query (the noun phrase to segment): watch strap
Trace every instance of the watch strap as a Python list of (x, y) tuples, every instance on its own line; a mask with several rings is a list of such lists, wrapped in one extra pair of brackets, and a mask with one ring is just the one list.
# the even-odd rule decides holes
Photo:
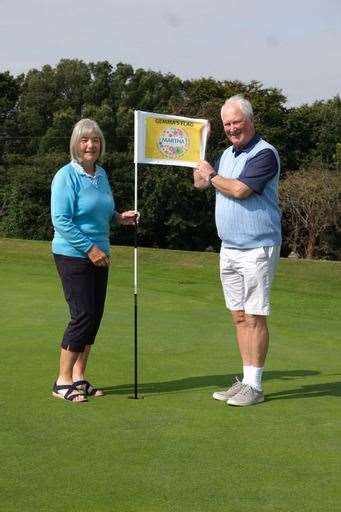
[(208, 180), (211, 185), (211, 180), (219, 174), (215, 171), (213, 173), (209, 175)]

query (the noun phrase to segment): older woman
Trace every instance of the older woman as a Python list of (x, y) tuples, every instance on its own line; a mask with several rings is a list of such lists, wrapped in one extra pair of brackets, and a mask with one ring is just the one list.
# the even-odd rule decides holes
[(60, 169), (56, 174), (52, 183), (51, 210), (54, 229), (54, 236), (52, 244), (52, 250), (70, 312), (70, 321), (67, 326), (61, 344), (59, 375), (53, 387), (53, 396), (77, 403), (85, 402), (87, 395), (96, 397), (103, 396), (103, 391), (94, 387), (86, 380), (85, 375), (88, 358), (102, 318), (106, 294), (109, 261), (109, 234), (111, 221), (126, 225), (135, 224), (138, 214), (133, 210), (118, 213), (115, 209), (115, 204), (105, 171), (98, 164), (105, 152), (105, 141), (101, 130), (95, 121), (88, 119), (81, 119), (74, 127), (70, 142), (71, 162)]

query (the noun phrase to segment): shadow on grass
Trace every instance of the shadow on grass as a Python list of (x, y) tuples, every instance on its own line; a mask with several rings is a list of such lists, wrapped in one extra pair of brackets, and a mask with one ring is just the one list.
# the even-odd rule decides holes
[[(139, 393), (143, 394), (164, 393), (169, 393), (192, 389), (199, 389), (213, 387), (219, 387), (223, 389), (228, 387), (234, 382), (234, 375), (208, 375), (202, 376), (191, 377), (175, 380), (160, 382), (141, 383), (138, 387)], [(290, 370), (286, 371), (272, 371), (263, 373), (263, 380), (276, 380), (287, 381), (299, 378), (318, 375), (320, 372), (313, 370)], [(133, 384), (125, 384), (123, 385), (102, 387), (106, 394), (130, 394), (133, 390)], [(340, 382), (316, 386), (304, 386), (292, 392), (298, 394), (299, 390), (305, 387), (314, 389), (323, 386), (331, 388), (334, 384), (341, 394), (341, 389), (337, 385), (341, 385)], [(271, 399), (284, 397), (293, 391), (284, 391), (282, 392), (269, 395)]]
[(322, 384), (310, 385), (303, 385), (298, 388), (294, 389), (280, 391), (275, 393), (271, 393), (266, 395), (266, 401), (277, 400), (283, 400), (295, 398), (312, 398), (324, 396), (334, 396), (341, 397), (341, 380), (336, 382), (331, 382)]

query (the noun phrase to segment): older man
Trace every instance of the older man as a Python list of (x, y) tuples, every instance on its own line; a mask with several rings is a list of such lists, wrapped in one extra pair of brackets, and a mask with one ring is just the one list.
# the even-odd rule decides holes
[(264, 401), (262, 386), (262, 374), (270, 340), (267, 325), (267, 317), (270, 313), (270, 294), (272, 281), (280, 253), (281, 235), (281, 216), (278, 204), (278, 186), (280, 167), (279, 157), (275, 148), (255, 133), (252, 105), (239, 94), (228, 99), (221, 108), (221, 116), (226, 136), (232, 145), (227, 148), (213, 167), (206, 161), (200, 161), (194, 172), (194, 186), (201, 189), (211, 185), (216, 189), (216, 206), (215, 215), (218, 234), (222, 241), (220, 256), (220, 274), (226, 305), (231, 312), (243, 366), (243, 381), (238, 380), (227, 390), (214, 392), (213, 398), (226, 402), (230, 405), (241, 406), (253, 405)]

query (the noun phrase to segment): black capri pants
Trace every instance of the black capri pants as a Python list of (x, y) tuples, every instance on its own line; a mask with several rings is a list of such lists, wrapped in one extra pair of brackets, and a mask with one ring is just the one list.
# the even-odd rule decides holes
[(65, 330), (61, 345), (62, 348), (74, 352), (83, 352), (86, 345), (93, 345), (98, 330), (103, 313), (106, 295), (108, 275), (108, 267), (97, 267), (88, 258), (74, 257), (54, 254), (54, 258), (56, 265), (63, 287), (64, 295), (69, 307), (71, 319)]

